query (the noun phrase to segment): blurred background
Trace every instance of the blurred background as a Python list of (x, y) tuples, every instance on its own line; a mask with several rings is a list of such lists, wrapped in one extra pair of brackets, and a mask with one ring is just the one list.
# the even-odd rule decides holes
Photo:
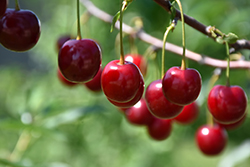
[[(0, 166), (26, 167), (161, 167), (165, 166), (174, 167), (250, 167), (250, 119), (249, 114), (242, 126), (235, 130), (228, 131), (229, 140), (226, 149), (218, 156), (211, 157), (203, 155), (196, 146), (194, 135), (198, 127), (206, 123), (206, 99), (209, 90), (208, 82), (215, 68), (199, 64), (190, 60), (188, 66), (198, 70), (202, 74), (203, 86), (202, 91), (197, 101), (200, 108), (199, 118), (193, 124), (186, 126), (174, 124), (171, 135), (168, 139), (159, 142), (150, 138), (145, 127), (132, 126), (117, 108), (108, 102), (102, 93), (94, 93), (90, 91), (83, 85), (78, 85), (71, 87), (63, 85), (57, 77), (57, 58), (58, 52), (56, 45), (57, 39), (66, 33), (76, 37), (76, 1), (62, 0), (58, 1), (42, 0), (19, 1), (21, 8), (31, 10), (36, 13), (41, 22), (41, 38), (35, 47), (26, 53), (18, 53), (7, 50), (0, 45)], [(212, 0), (208, 1), (190, 0), (183, 3), (184, 12), (206, 25), (214, 26), (226, 34), (232, 32), (238, 35), (240, 39), (250, 39), (250, 22), (249, 18), (250, 0)], [(124, 22), (133, 26), (132, 18), (140, 16), (144, 24), (144, 31), (151, 35), (161, 39), (169, 22), (169, 14), (152, 0), (135, 0), (124, 13)], [(98, 42), (102, 48), (103, 60), (102, 64), (103, 68), (110, 61), (119, 57), (114, 43), (119, 30), (110, 31), (110, 25), (95, 17), (90, 17), (87, 22), (83, 24), (81, 29), (83, 38), (92, 38)], [(226, 58), (225, 46), (219, 44), (186, 25), (186, 43), (189, 50), (215, 58), (222, 59)], [(234, 69), (231, 73), (231, 84), (241, 86), (250, 98), (250, 70)], [(148, 57), (148, 72), (145, 78), (145, 87), (154, 80), (158, 79), (160, 66), (160, 59), (161, 51), (158, 50), (156, 59), (153, 55)], [(91, 0), (96, 6), (114, 16), (120, 6), (120, 0)], [(181, 24), (179, 23), (173, 33), (169, 34), (167, 41), (181, 46)], [(179, 66), (181, 62), (181, 57), (166, 51), (166, 69), (172, 66)], [(135, 38), (135, 44), (140, 54), (144, 54), (149, 45)], [(124, 37), (125, 53), (130, 53), (128, 36)], [(249, 60), (250, 50), (239, 51), (245, 60)], [(216, 84), (225, 84), (225, 73), (224, 70)], [(15, 8), (14, 0), (9, 0), (8, 8)], [(81, 15), (86, 12), (85, 6), (80, 6)]]

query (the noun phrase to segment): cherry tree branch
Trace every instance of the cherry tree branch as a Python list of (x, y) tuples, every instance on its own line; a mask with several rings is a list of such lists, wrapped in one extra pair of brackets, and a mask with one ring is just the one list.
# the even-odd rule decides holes
[[(216, 59), (187, 50), (186, 51), (186, 57), (201, 64), (221, 68), (226, 68), (227, 66), (227, 62), (223, 60)], [(136, 35), (136, 37), (145, 42), (156, 47), (157, 48), (162, 48), (163, 42), (159, 39), (152, 36), (146, 33), (142, 30), (137, 31), (131, 27), (124, 23), (123, 24), (123, 32), (124, 32), (128, 34), (132, 34)], [(112, 16), (96, 7), (90, 0), (80, 0), (83, 5), (85, 6), (87, 11), (92, 15), (110, 24), (112, 22), (113, 16)], [(231, 68), (246, 69), (250, 69), (250, 61), (239, 60), (237, 61), (233, 61), (229, 64)], [(182, 54), (182, 47), (177, 46), (173, 44), (167, 42), (165, 46), (165, 49), (170, 52), (174, 53), (181, 56)], [(119, 21), (117, 21), (115, 25), (115, 28), (119, 29)]]

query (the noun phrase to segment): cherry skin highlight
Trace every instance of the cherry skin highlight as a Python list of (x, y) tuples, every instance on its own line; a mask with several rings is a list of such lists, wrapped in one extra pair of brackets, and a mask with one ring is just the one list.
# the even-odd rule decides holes
[(142, 75), (136, 65), (130, 62), (125, 61), (125, 63), (121, 65), (119, 60), (113, 60), (106, 65), (102, 73), (101, 79), (102, 89), (107, 98), (115, 102), (124, 103), (128, 102), (134, 98), (138, 91), (140, 87), (141, 83)]
[(173, 119), (175, 121), (180, 124), (181, 124), (185, 125), (190, 124), (196, 120), (199, 114), (199, 107), (196, 102), (194, 102), (190, 104), (185, 106), (184, 107), (182, 111), (178, 116)]
[(165, 74), (162, 80), (162, 86), (163, 92), (166, 98), (171, 102), (178, 105), (182, 105), (182, 106), (190, 104), (195, 101), (198, 97), (199, 96), (202, 84), (201, 77), (198, 71), (194, 69), (188, 68), (184, 70), (183, 70), (179, 67), (171, 67)]
[(1, 20), (1, 23), (2, 27), (0, 33), (0, 43), (6, 48), (13, 51), (19, 52), (23, 52), (28, 50), (34, 47), (38, 41), (40, 36), (40, 22), (38, 18), (32, 11), (28, 10), (20, 10), (10, 9), (8, 8), (5, 13)]
[(134, 106), (131, 107), (126, 110), (126, 117), (128, 121), (132, 124), (137, 125), (147, 125), (151, 124), (154, 119), (154, 117), (150, 112), (147, 107), (147, 105), (145, 99), (142, 98), (141, 100), (137, 102)]
[(100, 92), (102, 90), (101, 87), (101, 75), (103, 70), (101, 67), (98, 72), (93, 79), (88, 82), (85, 83), (85, 86), (90, 90), (94, 92)]
[(152, 139), (160, 141), (167, 139), (170, 136), (172, 128), (172, 123), (170, 119), (164, 119), (154, 118), (153, 122), (149, 125), (148, 124), (147, 129), (148, 133)]
[(147, 63), (144, 57), (138, 54), (129, 54), (125, 55), (125, 61), (128, 61), (134, 63), (140, 70), (143, 76), (145, 76), (147, 72)]
[(147, 88), (145, 92), (145, 97), (147, 104), (148, 107), (151, 113), (156, 117), (164, 119), (170, 119), (175, 117), (179, 114), (180, 114), (183, 109), (183, 106), (180, 106), (172, 103), (167, 100), (162, 91), (162, 81), (160, 80), (156, 80), (152, 82), (151, 82)]
[(76, 40), (72, 39), (65, 42), (61, 49), (60, 48), (58, 59), (58, 65), (62, 73), (65, 78), (72, 82), (79, 83), (85, 83), (93, 79), (98, 72), (101, 65), (102, 56), (101, 55), (101, 51), (99, 46), (94, 40), (88, 39), (84, 39)]
[(197, 130), (196, 135), (196, 143), (201, 151), (202, 152), (206, 155), (210, 155), (211, 156), (220, 154), (224, 149), (227, 143), (227, 134), (224, 128), (221, 127), (217, 125), (214, 126), (204, 125)]
[(208, 96), (208, 100), (207, 102), (209, 111), (213, 116), (216, 121), (223, 124), (230, 124), (234, 123), (238, 121), (245, 115), (247, 106), (247, 97), (244, 91), (241, 87), (237, 86), (229, 86), (217, 85), (213, 87)]
[(7, 8), (7, 0), (0, 0), (0, 19), (1, 19), (5, 12)]

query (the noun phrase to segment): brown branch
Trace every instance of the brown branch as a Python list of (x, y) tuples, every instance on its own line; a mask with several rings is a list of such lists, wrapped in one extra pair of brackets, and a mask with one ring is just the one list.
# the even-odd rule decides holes
[[(187, 50), (186, 51), (186, 57), (201, 64), (221, 68), (226, 68), (227, 66), (227, 62), (223, 60), (220, 60), (216, 59)], [(142, 30), (141, 30), (136, 33), (134, 29), (126, 24), (123, 23), (123, 32), (127, 33), (128, 34), (135, 34), (135, 32), (137, 37), (141, 40), (158, 48), (162, 48), (163, 43), (162, 40), (156, 38), (146, 33)], [(86, 7), (87, 11), (92, 15), (104, 21), (104, 22), (111, 23), (113, 18), (114, 17), (110, 15), (96, 7), (90, 0), (80, 0), (82, 4)], [(250, 62), (248, 61), (240, 60), (238, 61), (233, 61), (229, 64), (231, 68), (246, 69), (250, 69)], [(177, 46), (173, 44), (167, 42), (165, 46), (166, 50), (181, 56), (182, 54), (182, 47)], [(116, 28), (119, 29), (119, 21), (117, 21), (115, 25)]]
[[(191, 27), (215, 40), (215, 38), (211, 36), (210, 32), (208, 30), (210, 26), (207, 26), (201, 23), (195, 19), (185, 14), (184, 15), (184, 19), (185, 23)], [(235, 43), (230, 45), (230, 46), (235, 49), (231, 51), (236, 51), (242, 49), (249, 49), (250, 51), (250, 41), (244, 39), (240, 39)], [(169, 0), (153, 0), (162, 7), (169, 13), (171, 13), (171, 5)], [(180, 11), (178, 10), (176, 10), (176, 19), (177, 17), (180, 21), (181, 20)]]

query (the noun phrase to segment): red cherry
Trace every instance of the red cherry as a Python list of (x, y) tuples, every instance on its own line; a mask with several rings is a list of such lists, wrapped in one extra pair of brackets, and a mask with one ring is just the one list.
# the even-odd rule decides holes
[(63, 76), (59, 68), (58, 67), (57, 74), (58, 78), (62, 84), (63, 84), (70, 87), (73, 86), (77, 85), (78, 84), (69, 81)]
[(247, 115), (246, 113), (240, 120), (234, 123), (230, 124), (222, 124), (215, 121), (215, 123), (224, 128), (227, 130), (232, 130), (236, 129), (241, 126), (244, 122), (246, 118), (246, 114)]
[(93, 79), (88, 82), (85, 83), (85, 86), (90, 90), (94, 92), (100, 92), (102, 90), (101, 87), (101, 75), (103, 70), (101, 67), (98, 72)]
[(142, 99), (135, 104), (135, 105), (130, 108), (126, 110), (126, 117), (128, 121), (132, 124), (137, 125), (148, 125), (153, 121), (154, 117), (150, 112), (147, 107), (147, 105), (145, 99), (142, 98)]
[(70, 35), (66, 34), (67, 35), (60, 36), (57, 40), (56, 45), (57, 51), (59, 51), (65, 42), (71, 39), (72, 39)]
[(237, 86), (229, 86), (217, 85), (213, 87), (208, 96), (208, 108), (211, 113), (216, 121), (223, 124), (230, 124), (234, 123), (238, 121), (245, 115), (247, 106), (247, 97), (244, 91), (241, 87)]
[(158, 140), (159, 141), (164, 140), (170, 136), (172, 128), (172, 124), (170, 119), (164, 119), (154, 118), (153, 122), (147, 127), (148, 133), (154, 140)]
[(164, 95), (162, 91), (162, 81), (160, 80), (156, 80), (152, 82), (151, 82), (147, 88), (145, 94), (145, 98), (149, 109), (151, 113), (155, 116), (159, 118), (166, 119), (174, 118), (175, 117), (179, 114), (180, 114), (183, 108), (183, 106), (180, 106), (172, 103), (167, 100)]
[(0, 43), (6, 48), (13, 51), (21, 52), (26, 51), (34, 47), (38, 41), (38, 40), (40, 36), (40, 22), (36, 15), (31, 11), (27, 10), (20, 10), (10, 9), (8, 8), (5, 13), (1, 20), (2, 22), (2, 29), (0, 32)]
[(141, 76), (140, 86), (137, 93), (134, 98), (127, 102), (121, 103), (123, 102), (117, 102), (110, 100), (112, 99), (107, 98), (112, 104), (118, 107), (123, 108), (127, 108), (131, 107), (137, 103), (141, 98), (143, 94), (145, 85), (144, 84), (143, 78)]
[(147, 71), (147, 63), (144, 57), (138, 54), (128, 54), (125, 56), (125, 60), (133, 63), (139, 68), (143, 76), (145, 76)]
[(196, 133), (196, 142), (199, 148), (204, 154), (209, 155), (217, 155), (222, 152), (225, 147), (227, 143), (227, 134), (224, 128), (220, 128), (222, 127), (216, 125), (214, 126), (203, 125), (203, 126), (198, 129)]
[(165, 74), (163, 78), (162, 83), (163, 92), (166, 98), (171, 102), (178, 105), (186, 105), (190, 104), (195, 101), (198, 97), (200, 92), (202, 83), (201, 78), (201, 77), (198, 71), (194, 69), (188, 68), (184, 70), (180, 69), (180, 67), (171, 67)]
[(176, 117), (174, 119), (177, 123), (182, 124), (184, 125), (189, 124), (193, 122), (197, 119), (199, 112), (199, 107), (196, 102), (194, 102), (190, 104), (185, 106), (184, 107), (181, 113)]
[(58, 59), (58, 64), (61, 71), (65, 78), (72, 82), (81, 83), (87, 82), (94, 78), (97, 73), (99, 70), (101, 63), (102, 56), (101, 55), (101, 51), (99, 46), (94, 40), (88, 39), (84, 39), (76, 40), (72, 39), (65, 42), (61, 49), (60, 48)]
[(0, 18), (3, 16), (7, 8), (7, 0), (0, 0)]
[(128, 102), (134, 98), (138, 91), (141, 84), (142, 75), (139, 70), (137, 66), (130, 62), (125, 61), (125, 65), (124, 63), (123, 65), (119, 63), (119, 60), (113, 60), (106, 65), (103, 71), (101, 79), (102, 89), (107, 98), (115, 102), (121, 102), (123, 103)]

